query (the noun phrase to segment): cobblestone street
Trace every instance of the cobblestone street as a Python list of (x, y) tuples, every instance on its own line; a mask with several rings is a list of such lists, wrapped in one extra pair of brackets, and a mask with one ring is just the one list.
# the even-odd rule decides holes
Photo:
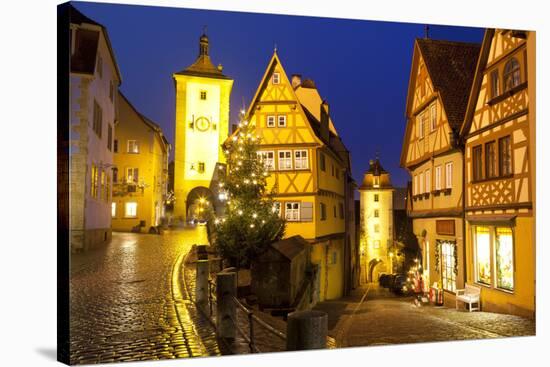
[(164, 359), (221, 354), (218, 348), (214, 332), (208, 323), (198, 312), (189, 298), (181, 281), (180, 271), (184, 256), (194, 243), (206, 243), (205, 227), (166, 232), (162, 236), (145, 234), (113, 233), (113, 240), (106, 248), (88, 253), (73, 255), (71, 267), (71, 364)]
[(320, 303), (316, 308), (329, 313), (329, 334), (335, 338), (339, 347), (363, 346), (476, 339), (535, 335), (535, 322), (521, 317), (485, 312), (475, 312), (469, 313), (463, 310), (458, 311), (452, 308), (427, 306), (417, 307), (413, 305), (413, 297), (397, 297), (385, 289), (371, 285), (367, 292), (367, 287), (358, 289), (350, 296), (339, 300)]

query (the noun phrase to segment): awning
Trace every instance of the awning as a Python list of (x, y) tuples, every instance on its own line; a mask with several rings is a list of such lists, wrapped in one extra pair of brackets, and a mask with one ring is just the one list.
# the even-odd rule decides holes
[(518, 216), (514, 214), (493, 214), (489, 215), (467, 215), (466, 220), (471, 223), (478, 224), (486, 224), (490, 225), (493, 224), (514, 225), (515, 219)]

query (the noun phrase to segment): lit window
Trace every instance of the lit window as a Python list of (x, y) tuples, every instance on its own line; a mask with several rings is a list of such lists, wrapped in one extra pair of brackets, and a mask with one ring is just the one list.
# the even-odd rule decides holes
[(267, 116), (267, 121), (266, 123), (267, 127), (275, 127), (275, 116)]
[(136, 154), (139, 153), (139, 142), (136, 140), (128, 140), (127, 143), (127, 152)]
[(204, 91), (200, 91), (200, 100), (206, 100), (207, 98), (207, 92), (203, 90)]
[(279, 115), (278, 118), (278, 127), (286, 127), (286, 115)]
[(308, 151), (306, 150), (296, 150), (294, 151), (295, 159), (295, 169), (307, 169), (308, 167)]
[(138, 168), (127, 168), (127, 172), (126, 179), (128, 183), (138, 183), (139, 181), (139, 175)]
[(280, 82), (280, 74), (278, 73), (273, 73), (272, 82), (274, 84), (279, 84)]
[(504, 73), (503, 75), (505, 92), (517, 86), (521, 83), (520, 69), (520, 65), (516, 58), (511, 58), (506, 64), (504, 68)]
[(455, 244), (450, 242), (441, 242), (442, 270), (442, 283), (443, 289), (454, 292), (456, 288), (455, 257)]
[(106, 188), (105, 176), (105, 172), (104, 170), (100, 170), (100, 193), (99, 191), (100, 199), (108, 200), (107, 199), (108, 194)]
[(273, 212), (277, 214), (277, 216), (280, 216), (281, 214), (281, 203), (279, 202), (274, 202), (273, 205), (273, 209), (272, 207)]
[(292, 152), (290, 151), (279, 151), (278, 156), (279, 160), (278, 165), (279, 163), (279, 170), (291, 170), (292, 168)]
[(374, 194), (374, 202), (378, 202), (379, 200), (379, 194)]
[(380, 186), (380, 177), (378, 176), (374, 176), (373, 179), (373, 187), (375, 187), (375, 188)]
[(490, 231), (489, 227), (485, 227), (475, 226), (475, 239), (476, 271), (476, 281), (482, 283), (487, 284), (491, 283), (490, 251)]
[(113, 173), (113, 183), (117, 183), (118, 181), (118, 169), (117, 167), (113, 167), (112, 171)]
[(379, 218), (379, 211), (380, 210), (376, 209), (374, 211), (374, 216), (375, 218)]
[(90, 175), (91, 181), (90, 193), (93, 198), (97, 198), (98, 189), (97, 184), (98, 186), (98, 170), (96, 165), (92, 163), (91, 170), (91, 177)]
[(274, 170), (275, 168), (274, 152), (272, 151), (258, 151), (257, 154), (261, 162), (263, 163), (267, 170)]
[(436, 166), (435, 169), (435, 190), (441, 190), (441, 166)]
[(446, 187), (447, 189), (451, 189), (452, 188), (453, 172), (453, 164), (452, 162), (448, 162), (447, 164), (446, 162)]
[(116, 202), (112, 202), (111, 207), (111, 214), (114, 219), (116, 216)]
[(137, 203), (135, 202), (126, 202), (125, 205), (125, 217), (136, 217), (137, 215)]
[(288, 221), (299, 221), (300, 219), (300, 203), (298, 202), (289, 202), (285, 203), (285, 219)]
[(511, 228), (503, 227), (497, 227), (495, 231), (496, 236), (495, 243), (496, 267), (496, 282), (497, 287), (509, 290), (514, 290), (514, 279), (513, 275), (514, 271), (513, 262), (514, 257), (513, 252), (513, 240)]

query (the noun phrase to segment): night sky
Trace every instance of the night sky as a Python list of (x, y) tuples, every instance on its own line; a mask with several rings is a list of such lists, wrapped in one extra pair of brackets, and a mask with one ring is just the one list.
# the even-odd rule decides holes
[[(348, 20), (310, 17), (195, 10), (177, 8), (73, 2), (81, 12), (107, 28), (123, 80), (121, 90), (140, 112), (160, 125), (169, 141), (173, 143), (174, 129), (175, 95), (172, 73), (182, 70), (194, 62), (198, 53), (198, 40), (205, 24), (210, 41), (210, 55), (214, 64), (223, 64), (224, 73), (235, 80), (231, 97), (231, 123), (236, 122), (238, 112), (244, 102), (247, 107), (255, 92), (276, 44), (279, 56), (289, 77), (295, 73), (314, 80), (321, 95), (330, 105), (331, 116), (339, 133), (352, 156), (353, 175), (359, 184), (370, 160), (378, 151), (382, 165), (390, 172), (394, 186), (404, 186), (409, 177), (406, 171), (398, 167), (405, 125), (404, 111), (414, 39), (425, 35), (425, 25), (417, 24)], [(436, 26), (430, 25), (429, 38), (481, 43), (484, 30), (477, 28)]]

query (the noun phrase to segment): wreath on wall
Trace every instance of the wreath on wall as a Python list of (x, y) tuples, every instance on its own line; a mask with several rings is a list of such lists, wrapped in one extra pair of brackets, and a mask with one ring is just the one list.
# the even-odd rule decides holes
[[(440, 273), (440, 266), (441, 246), (443, 241), (439, 240), (436, 240), (436, 244), (434, 253), (435, 269), (437, 273)], [(453, 256), (454, 260), (453, 269), (454, 274), (457, 275), (458, 273), (458, 258), (457, 254), (458, 254), (456, 242), (447, 241), (453, 246)]]
[(437, 273), (439, 273), (440, 265), (440, 250), (441, 244), (439, 240), (437, 240), (436, 243), (434, 256), (435, 264), (435, 269)]
[(456, 243), (453, 243), (453, 248), (454, 266), (454, 274), (457, 275), (458, 273), (458, 262), (457, 251), (457, 247)]

